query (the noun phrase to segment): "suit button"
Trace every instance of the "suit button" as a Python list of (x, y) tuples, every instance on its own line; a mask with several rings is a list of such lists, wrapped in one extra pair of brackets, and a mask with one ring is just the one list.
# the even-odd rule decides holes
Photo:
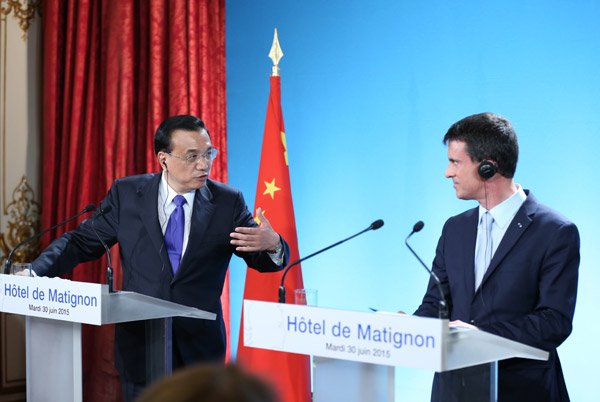
[(470, 320), (470, 324), (475, 325), (476, 325), (476, 320), (472, 319)]

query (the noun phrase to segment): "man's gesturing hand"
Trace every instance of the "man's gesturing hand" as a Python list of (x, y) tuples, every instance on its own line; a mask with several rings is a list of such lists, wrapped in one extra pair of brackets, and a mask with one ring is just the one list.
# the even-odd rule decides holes
[(260, 227), (238, 227), (229, 235), (232, 237), (231, 244), (237, 246), (236, 251), (248, 252), (261, 251), (266, 250), (270, 252), (275, 252), (280, 241), (280, 237), (272, 228), (269, 222), (263, 214), (261, 209), (259, 208), (257, 212), (257, 216), (260, 222)]

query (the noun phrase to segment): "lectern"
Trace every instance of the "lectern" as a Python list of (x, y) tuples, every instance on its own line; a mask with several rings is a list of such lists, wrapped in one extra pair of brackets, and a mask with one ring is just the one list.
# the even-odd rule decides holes
[[(433, 370), (437, 372), (450, 372), (514, 357), (548, 360), (548, 352), (482, 331), (467, 329), (449, 329), (448, 320), (402, 315), (346, 311), (306, 306), (244, 300), (244, 346), (311, 355), (315, 356), (314, 383), (314, 402), (333, 400), (356, 401), (393, 401), (394, 397), (392, 367), (398, 366)], [(476, 400), (495, 400), (495, 363), (487, 374), (482, 376), (484, 383), (476, 379), (475, 383), (479, 389), (470, 389), (466, 392), (471, 395), (480, 391), (488, 396)]]
[(0, 311), (26, 316), (27, 399), (33, 401), (82, 401), (82, 377), (81, 324), (101, 325), (146, 320), (146, 342), (147, 378), (150, 382), (170, 372), (171, 356), (171, 317), (177, 316), (213, 320), (217, 317), (212, 313), (132, 292), (121, 292), (109, 293), (107, 285), (71, 281), (58, 278), (28, 277), (0, 274)]

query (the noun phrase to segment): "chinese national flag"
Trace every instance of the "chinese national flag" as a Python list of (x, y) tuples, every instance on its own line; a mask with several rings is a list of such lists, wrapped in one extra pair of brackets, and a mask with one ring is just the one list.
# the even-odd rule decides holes
[[(280, 97), (280, 77), (273, 75), (270, 79), (271, 87), (265, 125), (255, 203), (254, 217), (259, 207), (276, 232), (280, 234), (289, 243), (292, 261), (299, 259), (295, 221), (290, 183), (286, 143)], [(246, 347), (243, 344), (243, 310), (242, 313), (242, 324), (240, 332), (237, 361), (247, 369), (269, 380), (277, 389), (282, 401), (287, 402), (306, 402), (311, 400), (310, 387), (310, 369), (308, 356)], [(252, 269), (247, 269), (244, 295), (245, 299), (276, 302), (282, 273), (260, 273)], [(304, 287), (299, 263), (289, 271), (286, 277), (286, 294), (288, 303), (294, 303), (294, 290)]]

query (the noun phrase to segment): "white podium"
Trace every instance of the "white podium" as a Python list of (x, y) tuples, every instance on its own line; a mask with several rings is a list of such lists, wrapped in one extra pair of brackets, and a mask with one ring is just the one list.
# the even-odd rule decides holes
[[(314, 387), (314, 401), (328, 401), (335, 395), (336, 399), (345, 401), (376, 400), (393, 401), (393, 367), (397, 366), (445, 372), (516, 357), (541, 360), (548, 359), (548, 352), (482, 331), (466, 329), (450, 329), (446, 320), (394, 314), (357, 312), (296, 305), (244, 300), (244, 346), (311, 355), (315, 356)], [(490, 382), (490, 393), (495, 393), (495, 373), (493, 364)]]
[(82, 401), (82, 381), (81, 324), (101, 325), (144, 320), (148, 320), (146, 326), (147, 376), (150, 381), (169, 372), (171, 363), (170, 318), (176, 316), (214, 320), (216, 314), (131, 292), (121, 292), (109, 293), (107, 285), (70, 281), (57, 278), (38, 277), (34, 278), (0, 274), (0, 311), (26, 316), (27, 399), (33, 401)]

